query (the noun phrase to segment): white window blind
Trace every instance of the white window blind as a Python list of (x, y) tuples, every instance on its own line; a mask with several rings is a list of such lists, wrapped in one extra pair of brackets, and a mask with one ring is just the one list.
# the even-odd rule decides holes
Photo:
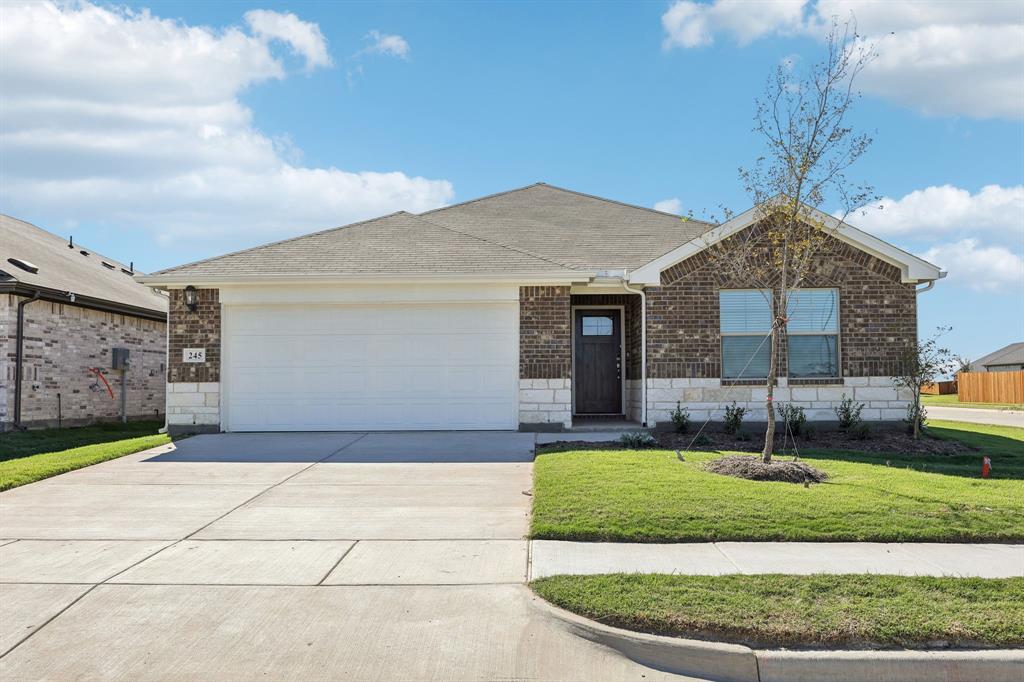
[(789, 376), (795, 378), (831, 378), (839, 376), (839, 359), (838, 289), (801, 289), (790, 291), (787, 304), (787, 325)]
[(766, 378), (768, 374), (771, 346), (768, 337), (772, 325), (771, 292), (754, 290), (720, 290), (720, 326), (722, 349), (722, 377), (738, 379), (755, 378)]

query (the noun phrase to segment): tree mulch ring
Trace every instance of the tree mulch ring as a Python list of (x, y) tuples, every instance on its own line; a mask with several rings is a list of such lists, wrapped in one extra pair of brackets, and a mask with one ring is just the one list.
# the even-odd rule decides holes
[[(835, 427), (827, 428), (812, 427), (808, 433), (798, 435), (795, 439), (795, 451), (793, 438), (784, 438), (781, 424), (776, 433), (775, 453), (792, 453), (807, 450), (836, 450), (914, 455), (954, 455), (972, 452), (972, 448), (958, 441), (937, 439), (924, 433), (915, 441), (906, 428), (884, 425), (872, 426), (867, 438), (854, 439), (846, 432)], [(722, 432), (720, 426), (708, 425), (694, 443), (696, 428), (689, 433), (663, 432), (655, 434), (660, 447), (668, 449), (711, 451), (761, 452), (764, 442), (764, 430), (750, 430), (740, 437)]]
[(795, 483), (821, 483), (829, 477), (825, 472), (798, 461), (785, 461), (774, 459), (768, 463), (763, 462), (761, 458), (756, 456), (732, 455), (711, 461), (705, 467), (708, 472), (756, 481), (773, 481)]

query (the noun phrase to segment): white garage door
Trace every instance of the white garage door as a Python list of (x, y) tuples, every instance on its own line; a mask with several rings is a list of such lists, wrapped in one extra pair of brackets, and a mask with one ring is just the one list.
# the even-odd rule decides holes
[(453, 304), (225, 306), (223, 395), (227, 431), (319, 430), (413, 430), (512, 429), (517, 427), (518, 351), (518, 306), (514, 303), (461, 303)]

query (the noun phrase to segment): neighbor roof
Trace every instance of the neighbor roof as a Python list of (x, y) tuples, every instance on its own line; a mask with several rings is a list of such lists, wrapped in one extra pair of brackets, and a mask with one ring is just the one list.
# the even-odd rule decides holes
[(1004, 365), (1009, 365), (1024, 364), (1024, 342), (1012, 343), (977, 360), (971, 363), (972, 367), (982, 367)]
[[(0, 285), (7, 289), (19, 284), (28, 289), (40, 288), (111, 303), (165, 314), (167, 310), (167, 296), (135, 281), (129, 266), (78, 244), (70, 248), (68, 240), (29, 223), (0, 213)], [(30, 272), (12, 263), (11, 258), (38, 268), (37, 272)]]
[(226, 280), (233, 277), (278, 276), (340, 276), (549, 275), (553, 276), (590, 275), (599, 270), (635, 269), (701, 233), (710, 226), (705, 223), (539, 183), (416, 215), (404, 212), (269, 244), (156, 272), (141, 280), (154, 284), (190, 277)]

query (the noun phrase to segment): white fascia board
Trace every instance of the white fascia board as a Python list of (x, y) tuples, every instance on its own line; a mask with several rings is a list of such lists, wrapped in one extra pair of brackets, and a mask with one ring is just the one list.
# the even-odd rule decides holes
[[(936, 266), (832, 216), (813, 208), (807, 207), (813, 217), (820, 222), (837, 238), (901, 269), (903, 283), (913, 283), (936, 280), (945, 276), (945, 272)], [(761, 217), (757, 206), (745, 212), (697, 237), (632, 272), (629, 278), (631, 284), (660, 285), (660, 275), (664, 270), (754, 224)]]
[(162, 275), (136, 275), (134, 279), (140, 283), (156, 288), (176, 289), (188, 286), (216, 288), (229, 285), (265, 285), (269, 283), (281, 285), (306, 284), (384, 284), (445, 283), (458, 284), (499, 283), (535, 286), (552, 285), (568, 285), (588, 282), (593, 279), (595, 273), (583, 272), (567, 272), (556, 274), (512, 274), (490, 275), (483, 274), (447, 275), (404, 275), (354, 276), (288, 274), (236, 275), (192, 275), (173, 273)]

